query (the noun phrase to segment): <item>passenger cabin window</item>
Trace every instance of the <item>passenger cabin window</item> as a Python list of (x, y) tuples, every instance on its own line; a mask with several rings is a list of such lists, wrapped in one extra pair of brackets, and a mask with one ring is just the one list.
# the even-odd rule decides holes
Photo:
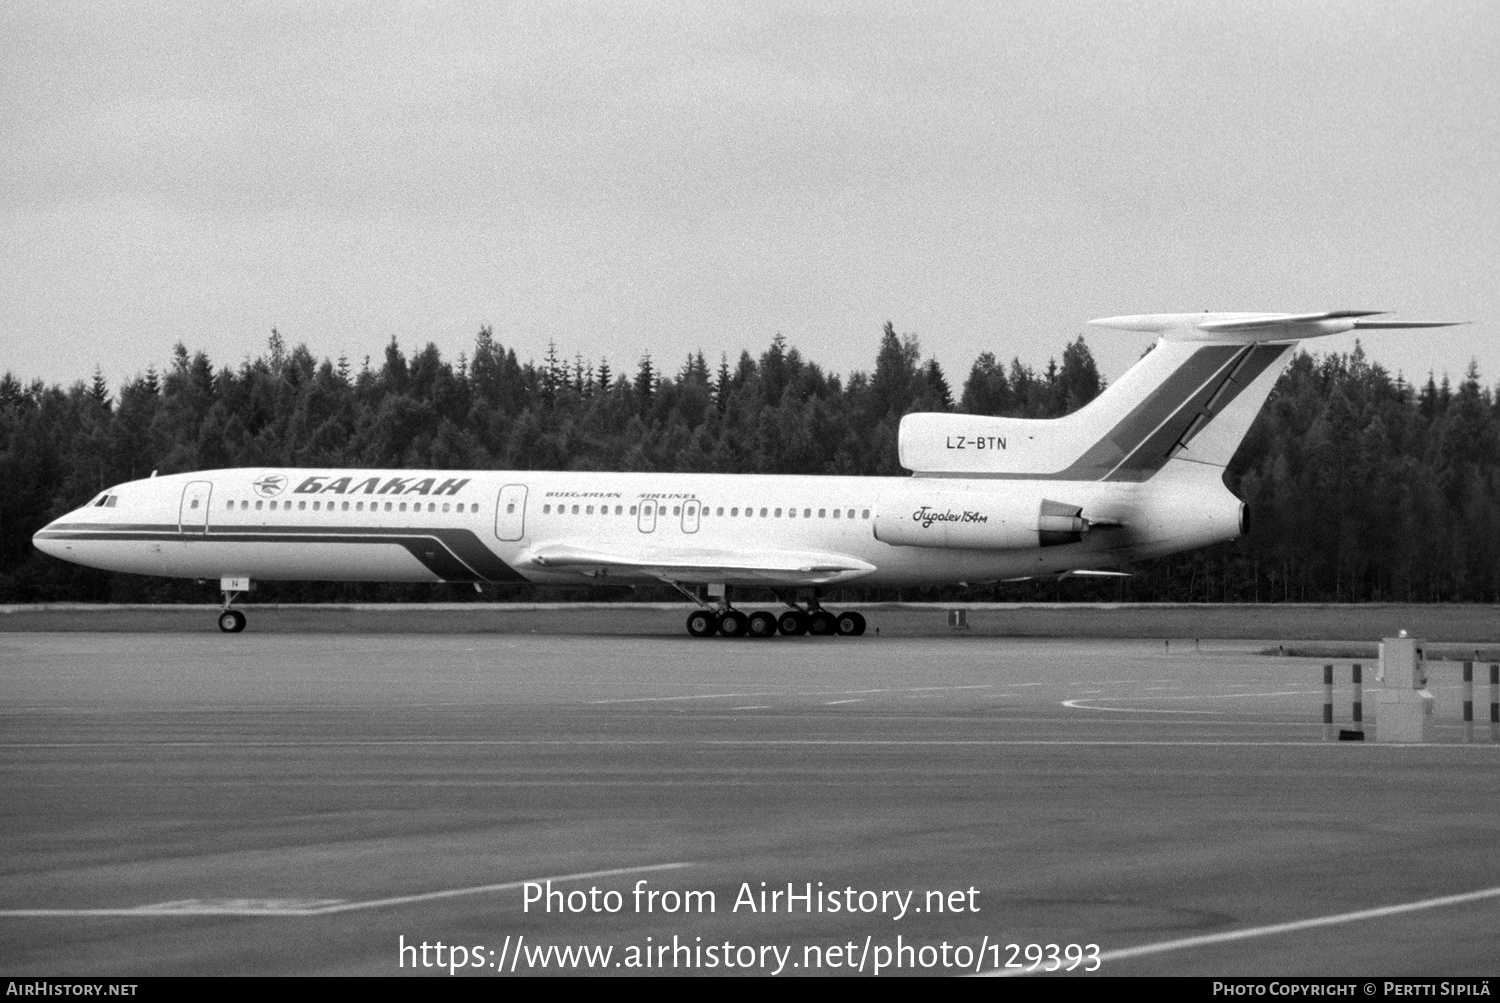
[(870, 516), (870, 510), (864, 509), (862, 512), (862, 518), (867, 520)]
[(820, 508), (818, 511), (818, 518), (826, 518), (826, 510)]
[(255, 508), (257, 511), (262, 510), (264, 502), (257, 500), (255, 503)]

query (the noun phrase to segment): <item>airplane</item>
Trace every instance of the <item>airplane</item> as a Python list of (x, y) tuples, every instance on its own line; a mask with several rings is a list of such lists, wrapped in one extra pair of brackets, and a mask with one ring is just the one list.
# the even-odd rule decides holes
[[(1089, 322), (1096, 327), (1157, 334), (1155, 346), (1093, 401), (1066, 417), (1043, 420), (945, 413), (909, 413), (900, 422), (897, 451), (910, 477), (507, 471), (239, 468), (156, 476), (117, 485), (34, 534), (34, 545), (53, 557), (115, 572), (218, 580), (225, 600), (217, 624), (226, 634), (243, 631), (247, 618), (231, 605), (259, 580), (307, 580), (625, 585), (667, 583), (695, 604), (686, 625), (692, 636), (860, 635), (867, 624), (860, 612), (824, 610), (818, 596), (827, 587), (967, 584), (1069, 574), (1120, 574), (1119, 565), (1234, 539), (1247, 531), (1247, 507), (1224, 486), (1224, 470), (1301, 340), (1356, 330), (1437, 327), (1447, 323), (1374, 321), (1375, 311), (1121, 315)], [(730, 601), (750, 590), (769, 590), (786, 610), (745, 614)]]

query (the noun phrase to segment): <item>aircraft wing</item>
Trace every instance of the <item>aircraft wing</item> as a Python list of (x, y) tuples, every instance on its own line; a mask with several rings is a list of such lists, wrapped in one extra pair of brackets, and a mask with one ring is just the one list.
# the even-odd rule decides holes
[(801, 551), (759, 551), (752, 553), (705, 548), (642, 551), (638, 553), (607, 550), (591, 546), (554, 543), (539, 546), (521, 555), (519, 562), (541, 570), (570, 572), (595, 578), (613, 575), (656, 578), (667, 581), (695, 584), (718, 582), (734, 584), (826, 585), (850, 581), (875, 572), (875, 565), (845, 554)]

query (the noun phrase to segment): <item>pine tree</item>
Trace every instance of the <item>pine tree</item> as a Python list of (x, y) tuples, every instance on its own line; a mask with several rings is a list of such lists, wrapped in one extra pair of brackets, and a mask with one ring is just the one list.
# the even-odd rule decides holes
[(656, 378), (649, 351), (642, 357), (634, 383), (635, 390), (643, 402), (649, 402), (656, 389)]
[(97, 364), (88, 393), (94, 402), (99, 406), (107, 410), (109, 406), (109, 391), (100, 367)]

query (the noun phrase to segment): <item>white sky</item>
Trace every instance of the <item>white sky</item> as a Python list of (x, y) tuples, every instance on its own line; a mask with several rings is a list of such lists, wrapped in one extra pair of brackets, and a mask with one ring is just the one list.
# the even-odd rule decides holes
[[(1459, 377), (1474, 356), (1487, 383), (1500, 381), (1500, 5), (1487, 0), (1221, 3), (629, 3), (0, 5), (0, 370), (67, 384), (102, 366), (109, 383), (167, 361), (176, 340), (225, 366), (262, 352), (271, 326), (321, 356), (378, 357), (392, 334), (410, 351), (431, 340), (454, 359), (484, 322), (525, 361), (557, 347), (632, 371), (643, 352), (673, 371), (689, 351), (759, 354), (778, 330), (811, 359), (837, 372), (871, 368), (883, 322), (917, 334), (958, 390), (979, 351), (1040, 365), (1082, 331), (1111, 380), (1138, 356), (1148, 337), (1083, 328), (1089, 318), (1123, 313), (1212, 310), (1390, 309), (1401, 319), (1474, 320), (1465, 329), (1365, 334), (1367, 353), (1416, 380), (1432, 369)], [(1347, 351), (1352, 336), (1320, 343)]]

